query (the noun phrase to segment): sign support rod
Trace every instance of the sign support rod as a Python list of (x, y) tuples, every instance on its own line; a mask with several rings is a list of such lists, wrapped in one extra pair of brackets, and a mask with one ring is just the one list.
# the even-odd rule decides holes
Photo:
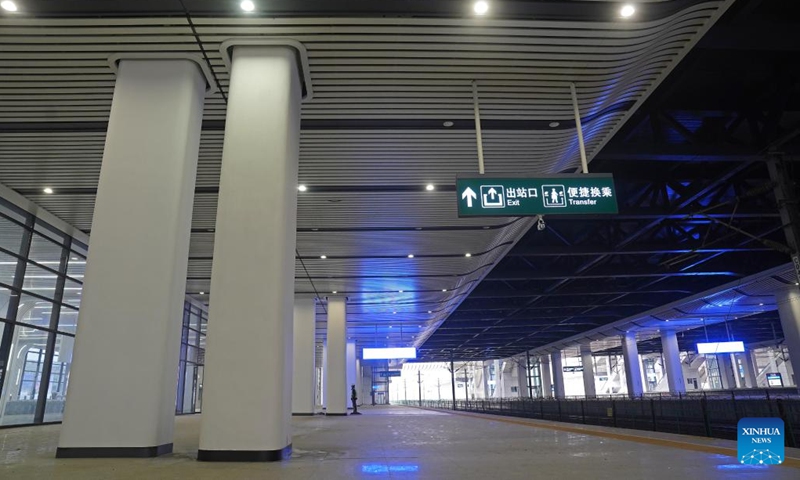
[(584, 174), (588, 173), (588, 163), (586, 155), (583, 133), (577, 96), (576, 88), (574, 83), (570, 83), (570, 88), (573, 106), (576, 128), (578, 137), (582, 171)]
[(479, 172), (482, 176), (485, 172), (484, 169), (484, 160), (482, 140), (482, 136), (480, 114), (477, 82), (474, 80), (472, 81), (473, 97), (474, 115), (476, 136), (479, 168)]

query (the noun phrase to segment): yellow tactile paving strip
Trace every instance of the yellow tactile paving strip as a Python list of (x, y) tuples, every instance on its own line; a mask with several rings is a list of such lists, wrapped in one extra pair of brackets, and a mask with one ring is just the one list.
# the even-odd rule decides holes
[[(484, 414), (478, 414), (448, 410), (447, 413), (477, 418), (504, 423), (539, 428), (543, 428), (572, 433), (595, 436), (617, 440), (627, 441), (708, 453), (725, 455), (737, 458), (737, 450), (718, 446), (701, 444), (641, 436), (624, 433), (619, 433), (548, 423), (544, 423), (531, 419), (520, 419)], [(787, 456), (781, 466), (800, 468), (800, 459)]]

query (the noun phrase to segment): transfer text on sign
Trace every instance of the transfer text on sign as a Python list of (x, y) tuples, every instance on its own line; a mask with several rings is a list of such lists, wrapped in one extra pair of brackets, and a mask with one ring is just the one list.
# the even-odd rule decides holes
[(613, 177), (608, 174), (575, 174), (537, 177), (505, 177), (501, 178), (479, 177), (457, 177), (457, 190), (458, 212), (459, 217), (481, 216), (528, 216), (550, 214), (614, 214), (618, 212), (615, 187)]

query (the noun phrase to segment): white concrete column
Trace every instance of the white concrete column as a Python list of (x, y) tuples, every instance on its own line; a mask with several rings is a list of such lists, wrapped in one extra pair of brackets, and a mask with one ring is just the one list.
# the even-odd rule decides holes
[(758, 386), (756, 374), (757, 374), (755, 365), (753, 359), (752, 350), (746, 350), (745, 352), (738, 354), (742, 360), (745, 372), (745, 376), (746, 386), (749, 388), (757, 388)]
[[(784, 336), (784, 341), (789, 351), (789, 360), (791, 364), (793, 372), (800, 372), (800, 289), (796, 286), (776, 292), (775, 296)], [(784, 384), (789, 383), (784, 379)]]
[(363, 398), (362, 394), (363, 390), (363, 369), (360, 358), (356, 358), (356, 371), (355, 382), (358, 401), (357, 404), (359, 405), (363, 405)]
[(272, 461), (287, 458), (291, 453), (291, 440), (293, 319), (297, 186), (301, 90), (294, 50), (282, 47), (243, 46), (234, 48), (227, 111), (213, 261), (203, 406), (198, 461)]
[(353, 341), (348, 341), (346, 345), (346, 396), (345, 403), (348, 409), (352, 410), (351, 393), (351, 386), (356, 384), (357, 380), (356, 343)]
[(594, 365), (592, 353), (590, 345), (581, 345), (580, 350), (583, 369), (582, 375), (583, 373), (584, 394), (586, 398), (596, 398), (596, 388), (594, 370)]
[(786, 377), (788, 381), (784, 383), (788, 386), (797, 386), (796, 378), (794, 372), (793, 365), (791, 361), (791, 354), (789, 354), (789, 361), (784, 362), (784, 366), (786, 373)]
[(293, 323), (293, 364), (292, 387), (292, 415), (314, 415), (315, 406), (316, 368), (315, 364), (316, 358), (315, 333), (316, 329), (316, 299), (309, 296), (304, 298), (299, 297), (295, 299)]
[(662, 350), (669, 389), (670, 393), (674, 395), (686, 393), (685, 381), (683, 373), (676, 333), (675, 331), (670, 331), (662, 330), (661, 334)]
[(552, 352), (550, 356), (552, 367), (552, 378), (554, 390), (554, 397), (557, 399), (565, 399), (565, 387), (563, 375), (562, 351)]
[(722, 354), (717, 354), (716, 357), (723, 389), (732, 389), (736, 388), (736, 384), (734, 368), (729, 353), (724, 353)]
[(526, 357), (516, 359), (517, 366), (516, 367), (516, 371), (518, 382), (518, 396), (521, 398), (528, 398), (529, 395), (528, 379)]
[(488, 384), (489, 378), (490, 366), (485, 363), (487, 362), (483, 361), (481, 363), (481, 370), (483, 378), (483, 398), (485, 399), (489, 398), (490, 389), (489, 388), (489, 382)]
[(642, 396), (644, 392), (641, 370), (641, 363), (639, 358), (638, 349), (635, 332), (627, 332), (622, 339), (623, 358), (625, 369), (625, 375), (628, 394), (629, 398), (638, 398)]
[(323, 340), (322, 357), (322, 361), (321, 386), (321, 404), (323, 408), (327, 407), (327, 399), (326, 392), (328, 381), (328, 356), (327, 340)]
[(326, 415), (347, 415), (347, 406), (349, 402), (349, 388), (347, 374), (346, 313), (346, 297), (328, 297), (327, 345), (327, 371), (325, 386)]
[(107, 132), (93, 219), (91, 246), (87, 263), (75, 349), (57, 457), (136, 457), (161, 455), (172, 451), (178, 363), (196, 171), (206, 82), (196, 63), (188, 60), (124, 60), (120, 61)]
[(552, 398), (552, 379), (550, 363), (550, 356), (540, 356), (539, 361), (540, 375), (542, 387), (542, 398)]

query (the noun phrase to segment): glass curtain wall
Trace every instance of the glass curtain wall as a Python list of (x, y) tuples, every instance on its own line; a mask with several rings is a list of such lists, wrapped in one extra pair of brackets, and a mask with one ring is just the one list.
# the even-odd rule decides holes
[(85, 245), (9, 203), (0, 200), (0, 426), (52, 422), (62, 420), (81, 296), (87, 249)]
[(176, 410), (177, 414), (199, 413), (201, 409), (204, 361), (206, 344), (206, 337), (208, 314), (205, 308), (187, 301), (184, 306), (180, 361), (179, 365)]
[[(0, 198), (0, 426), (37, 424), (62, 421), (83, 286), (87, 252), (86, 245)], [(203, 370), (208, 315), (206, 306), (186, 300), (184, 309), (180, 364), (177, 378), (176, 413), (198, 413), (201, 407)]]

